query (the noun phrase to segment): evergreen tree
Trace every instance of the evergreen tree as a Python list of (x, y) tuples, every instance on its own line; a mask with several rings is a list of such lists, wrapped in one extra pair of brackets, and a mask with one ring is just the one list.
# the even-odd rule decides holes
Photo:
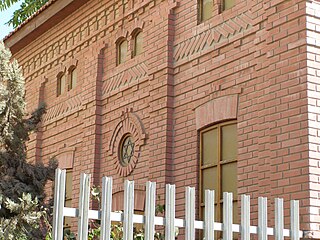
[[(22, 234), (31, 235), (27, 238), (18, 238), (21, 239), (37, 239), (40, 233), (35, 230), (34, 222), (31, 221), (33, 215), (45, 207), (44, 202), (45, 197), (44, 188), (48, 180), (54, 180), (54, 171), (57, 166), (54, 160), (50, 161), (48, 167), (41, 163), (33, 164), (26, 161), (26, 142), (29, 138), (29, 134), (36, 129), (38, 124), (41, 120), (41, 116), (45, 113), (45, 107), (43, 103), (27, 118), (25, 112), (24, 91), (24, 79), (20, 68), (16, 60), (11, 60), (11, 54), (9, 50), (5, 48), (4, 44), (0, 41), (0, 200), (1, 204), (0, 215), (0, 223), (2, 223), (0, 229), (0, 239), (1, 237), (1, 229), (4, 222), (10, 223), (20, 219), (17, 228), (21, 230)], [(23, 217), (27, 221), (22, 221)], [(24, 226), (19, 226), (20, 222)], [(23, 216), (20, 215), (23, 211)]]

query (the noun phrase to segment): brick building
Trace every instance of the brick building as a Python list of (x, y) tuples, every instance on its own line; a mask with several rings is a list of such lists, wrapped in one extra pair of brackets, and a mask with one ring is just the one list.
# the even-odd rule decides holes
[[(45, 161), (56, 155), (60, 167), (68, 169), (69, 184), (67, 191), (69, 205), (77, 206), (78, 184), (81, 171), (92, 173), (94, 184), (98, 185), (103, 175), (113, 176), (115, 185), (114, 200), (120, 210), (123, 195), (122, 184), (125, 179), (134, 179), (138, 193), (134, 209), (144, 211), (144, 184), (147, 179), (157, 182), (158, 194), (163, 198), (165, 183), (175, 183), (177, 187), (177, 217), (184, 215), (184, 186), (195, 186), (198, 194), (197, 210), (201, 216), (203, 188), (208, 187), (217, 191), (217, 211), (221, 205), (220, 196), (222, 191), (234, 191), (235, 207), (240, 194), (250, 194), (252, 199), (252, 213), (257, 212), (257, 196), (268, 196), (271, 215), (274, 209), (271, 198), (300, 199), (301, 229), (310, 230), (310, 236), (320, 238), (319, 228), (320, 186), (320, 148), (319, 144), (320, 126), (320, 87), (318, 79), (320, 72), (319, 38), (320, 26), (320, 5), (317, 1), (251, 0), (131, 0), (114, 1), (100, 0), (51, 0), (4, 40), (22, 66), (26, 80), (26, 99), (29, 112), (41, 102), (47, 102), (47, 111), (39, 131), (33, 135), (28, 145), (28, 158), (33, 161)], [(256, 216), (251, 220), (256, 223)]]

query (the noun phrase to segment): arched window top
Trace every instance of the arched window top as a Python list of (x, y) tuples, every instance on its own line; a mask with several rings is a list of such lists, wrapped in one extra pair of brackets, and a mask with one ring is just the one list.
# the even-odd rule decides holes
[(65, 89), (66, 81), (66, 77), (64, 73), (65, 72), (60, 72), (59, 74), (58, 72), (57, 79), (57, 96), (59, 96), (64, 93)]
[(125, 38), (123, 37), (124, 38), (120, 38), (117, 42), (117, 63), (118, 65), (125, 62), (126, 61), (127, 53), (127, 42)]
[(199, 6), (199, 21), (201, 22), (205, 21), (213, 16), (213, 0), (199, 0), (198, 4)]
[(133, 37), (134, 41), (133, 52), (133, 56), (136, 56), (142, 53), (143, 51), (143, 33), (141, 29), (137, 29), (139, 30), (134, 31)]
[(68, 90), (70, 90), (76, 87), (77, 81), (77, 77), (78, 73), (76, 72), (78, 72), (76, 66), (75, 67), (74, 65), (70, 67), (68, 73), (69, 71), (69, 79), (68, 86)]

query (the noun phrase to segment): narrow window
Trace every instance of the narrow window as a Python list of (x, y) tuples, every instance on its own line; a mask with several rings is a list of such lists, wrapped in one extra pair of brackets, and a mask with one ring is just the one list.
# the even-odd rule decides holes
[(213, 0), (199, 0), (199, 18), (200, 22), (201, 22), (205, 21), (213, 16)]
[(69, 78), (70, 77), (69, 81), (68, 90), (70, 90), (76, 87), (77, 79), (77, 70), (75, 67), (71, 68), (69, 75), (70, 74)]
[(215, 203), (216, 219), (214, 220), (221, 222), (223, 217), (222, 213), (223, 205), (223, 192), (233, 192), (233, 219), (235, 223), (239, 222), (238, 216), (237, 199), (237, 127), (236, 122), (232, 121), (215, 125), (200, 132), (200, 208), (200, 215), (204, 218), (204, 196), (206, 189), (215, 190)]
[(134, 56), (136, 56), (142, 53), (143, 51), (143, 35), (141, 31), (139, 32), (135, 35), (134, 42)]
[(127, 41), (124, 40), (122, 41), (118, 44), (118, 52), (117, 56), (118, 60), (118, 64), (124, 63), (126, 59), (127, 53)]
[(64, 93), (65, 90), (66, 78), (64, 74), (59, 74), (57, 78), (57, 96), (59, 96)]
[[(65, 197), (65, 207), (72, 207), (72, 174), (72, 170), (71, 168), (66, 170), (66, 180)], [(70, 231), (71, 225), (71, 218), (69, 217), (65, 217), (64, 226), (64, 231)]]

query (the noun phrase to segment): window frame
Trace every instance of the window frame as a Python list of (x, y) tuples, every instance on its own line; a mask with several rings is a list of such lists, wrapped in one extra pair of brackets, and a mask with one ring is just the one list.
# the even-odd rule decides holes
[[(66, 168), (66, 181), (65, 192), (65, 196), (64, 205), (67, 207), (72, 207), (72, 197), (73, 183), (72, 185), (73, 177), (73, 168)], [(67, 183), (68, 185), (67, 178), (67, 174), (71, 174), (71, 196), (68, 196), (67, 193)], [(70, 225), (72, 221), (72, 219), (68, 217), (68, 220), (64, 219), (64, 223), (63, 228), (64, 230), (68, 229), (70, 230), (72, 226), (67, 224), (70, 222)], [(70, 203), (71, 206), (66, 206), (69, 205), (67, 202)]]
[[(78, 76), (77, 67), (75, 66), (71, 66), (69, 69), (68, 73), (69, 77), (68, 82), (68, 91), (69, 91), (75, 88), (77, 84), (76, 85), (77, 81), (77, 74)], [(75, 82), (73, 82), (74, 78), (73, 80), (73, 72), (76, 71), (76, 77)]]
[[(128, 55), (127, 57), (128, 53), (128, 43), (126, 39), (127, 38), (120, 38), (117, 42), (117, 59), (116, 57), (117, 61), (117, 66), (121, 64), (126, 62)], [(121, 45), (124, 43), (126, 43), (126, 48), (125, 57), (122, 61), (121, 55), (122, 51), (121, 50)]]
[(211, 16), (208, 18), (204, 19), (203, 14), (203, 2), (206, 0), (198, 0), (198, 22), (201, 23), (206, 21), (213, 17), (214, 2), (215, 1), (211, 0), (212, 8)]
[[(222, 166), (228, 164), (232, 163), (237, 162), (238, 158), (238, 154), (235, 159), (226, 160), (222, 160), (222, 127), (235, 124), (237, 127), (237, 120), (227, 120), (229, 121), (224, 121), (210, 126), (203, 129), (199, 131), (199, 143), (200, 141), (199, 148), (199, 215), (202, 220), (203, 216), (202, 210), (205, 206), (204, 203), (203, 174), (203, 170), (212, 168), (217, 167), (218, 191), (215, 191), (215, 203), (214, 201), (215, 209), (215, 215), (217, 220), (221, 222), (223, 217), (222, 211), (223, 207), (223, 202), (222, 181), (223, 183), (222, 174)], [(218, 134), (217, 132), (218, 138), (218, 154), (217, 163), (208, 164), (204, 165), (202, 164), (203, 160), (203, 145), (202, 134), (210, 131), (213, 129), (218, 129)], [(237, 196), (233, 196), (233, 203), (238, 202)]]
[[(65, 74), (64, 72), (60, 72), (57, 76), (57, 83), (56, 96), (58, 97), (64, 93), (65, 92), (66, 78)], [(64, 86), (62, 86), (62, 78), (64, 78)]]
[[(133, 52), (132, 56), (134, 57), (138, 56), (142, 54), (144, 50), (143, 43), (143, 31), (140, 29), (139, 29), (135, 31), (133, 35)], [(137, 38), (140, 33), (142, 36), (142, 51), (139, 53), (137, 53)]]

